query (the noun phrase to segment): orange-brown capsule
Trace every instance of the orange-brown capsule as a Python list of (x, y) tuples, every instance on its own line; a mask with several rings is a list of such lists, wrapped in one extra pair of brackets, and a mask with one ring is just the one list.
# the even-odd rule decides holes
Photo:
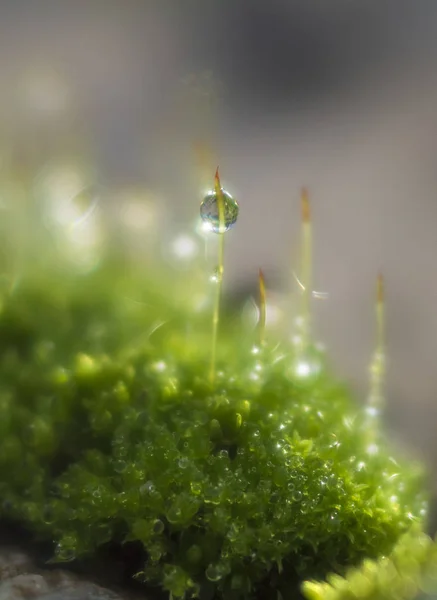
[(261, 346), (264, 342), (265, 335), (266, 315), (266, 292), (265, 281), (263, 273), (260, 267), (259, 272), (259, 282), (260, 304), (260, 316), (259, 320), (260, 342)]

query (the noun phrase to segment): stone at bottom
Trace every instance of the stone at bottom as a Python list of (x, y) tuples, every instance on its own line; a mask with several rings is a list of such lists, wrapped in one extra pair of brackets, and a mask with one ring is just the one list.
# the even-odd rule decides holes
[(8, 548), (0, 548), (0, 600), (137, 600), (139, 596), (128, 592), (115, 592), (80, 578), (73, 574), (62, 570), (41, 570), (35, 567), (30, 557), (20, 550)]

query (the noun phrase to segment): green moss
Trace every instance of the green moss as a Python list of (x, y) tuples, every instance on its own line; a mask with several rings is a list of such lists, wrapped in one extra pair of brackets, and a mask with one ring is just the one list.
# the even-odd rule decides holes
[(313, 347), (306, 359), (311, 368), (303, 374), (300, 368), (301, 357), (291, 345), (277, 340), (260, 349), (254, 346), (253, 333), (240, 327), (233, 312), (222, 315), (215, 386), (208, 379), (211, 336), (211, 309), (193, 312), (190, 280), (164, 269), (145, 269), (109, 255), (94, 272), (78, 277), (57, 262), (25, 271), (13, 293), (4, 289), (0, 317), (0, 493), (2, 517), (25, 523), (38, 537), (55, 541), (53, 560), (62, 562), (91, 555), (106, 542), (140, 542), (144, 550), (144, 566), (136, 577), (166, 589), (174, 598), (192, 594), (205, 598), (296, 597), (303, 582), (307, 598), (374, 597), (373, 570), (383, 575), (390, 568), (401, 597), (405, 572), (399, 568), (399, 578), (382, 556), (393, 556), (408, 543), (414, 548), (410, 566), (413, 571), (425, 544), (433, 558), (433, 546), (423, 538), (427, 507), (421, 469), (395, 459), (382, 434), (376, 433), (370, 447), (367, 415), (331, 373), (324, 355)]
[(305, 582), (303, 589), (305, 595), (308, 600), (353, 600), (357, 598), (372, 600), (388, 600), (402, 598), (414, 598), (419, 592), (423, 594), (435, 594), (437, 587), (436, 567), (437, 555), (437, 548), (427, 536), (420, 532), (419, 527), (413, 527), (408, 533), (402, 536), (388, 557), (382, 557), (377, 560), (364, 560), (360, 566), (349, 569), (344, 577), (333, 574), (329, 575), (326, 582)]
[(97, 271), (78, 287), (67, 280), (22, 285), (12, 297), (4, 297), (0, 325), (3, 347), (0, 359), (2, 450), (0, 457), (1, 490), (6, 516), (25, 521), (40, 535), (56, 540), (55, 558), (63, 561), (94, 552), (98, 546), (110, 540), (140, 540), (148, 555), (141, 578), (159, 582), (175, 596), (211, 586), (226, 597), (240, 597), (268, 584), (285, 595), (307, 578), (319, 578), (389, 552), (414, 521), (422, 520), (425, 506), (416, 469), (395, 462), (380, 439), (378, 451), (369, 455), (364, 416), (343, 387), (331, 377), (322, 354), (312, 351), (318, 370), (304, 378), (296, 374), (296, 358), (290, 348), (276, 347), (253, 352), (250, 345), (235, 345), (231, 336), (224, 338), (222, 347), (233, 347), (228, 359), (220, 364), (215, 388), (208, 383), (204, 328), (187, 336), (183, 327), (175, 326), (160, 339), (146, 336), (140, 344), (131, 344), (131, 331), (150, 331), (156, 315), (131, 314), (130, 304), (122, 301), (123, 280), (114, 268), (108, 281)]

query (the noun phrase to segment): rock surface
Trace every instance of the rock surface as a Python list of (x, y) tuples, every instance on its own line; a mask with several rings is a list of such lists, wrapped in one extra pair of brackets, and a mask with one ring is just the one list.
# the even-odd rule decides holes
[(86, 580), (74, 574), (61, 569), (38, 569), (28, 554), (18, 549), (11, 547), (0, 547), (0, 600), (138, 600), (145, 597), (126, 591), (115, 591)]

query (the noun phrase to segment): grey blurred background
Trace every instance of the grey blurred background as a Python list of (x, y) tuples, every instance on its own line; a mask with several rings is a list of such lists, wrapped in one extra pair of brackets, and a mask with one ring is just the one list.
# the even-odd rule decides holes
[(191, 174), (193, 140), (202, 139), (213, 144), (226, 188), (237, 196), (241, 207), (240, 221), (227, 240), (227, 287), (234, 294), (253, 291), (259, 266), (263, 267), (269, 287), (285, 291), (291, 286), (290, 257), (299, 234), (299, 188), (306, 184), (311, 192), (315, 234), (315, 288), (330, 293), (327, 301), (315, 303), (317, 336), (330, 348), (333, 365), (364, 400), (374, 336), (373, 297), (375, 274), (382, 269), (387, 283), (388, 356), (387, 419), (393, 434), (427, 460), (437, 476), (437, 283), (435, 261), (437, 254), (437, 4), (434, 0), (141, 0), (13, 0), (0, 2), (0, 150), (5, 157), (13, 147), (18, 156), (42, 166), (56, 156), (85, 153), (97, 166), (99, 182), (107, 188), (134, 185), (153, 190), (182, 223), (198, 205)]

